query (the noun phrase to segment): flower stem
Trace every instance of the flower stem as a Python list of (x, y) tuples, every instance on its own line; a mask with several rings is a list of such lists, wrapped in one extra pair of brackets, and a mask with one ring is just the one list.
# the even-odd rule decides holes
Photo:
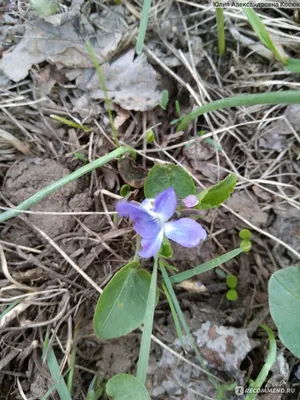
[(158, 266), (158, 254), (154, 258), (154, 263), (151, 281), (149, 291), (146, 310), (145, 315), (142, 338), (137, 369), (137, 379), (145, 386), (150, 353), (151, 339), (156, 299), (157, 274)]

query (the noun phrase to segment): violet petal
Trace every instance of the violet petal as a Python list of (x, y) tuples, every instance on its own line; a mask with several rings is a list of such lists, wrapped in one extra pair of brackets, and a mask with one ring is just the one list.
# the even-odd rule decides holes
[(199, 223), (189, 218), (183, 218), (176, 221), (168, 222), (165, 225), (165, 234), (168, 238), (185, 247), (191, 248), (197, 246), (201, 240), (205, 240), (207, 236), (206, 232)]
[(157, 236), (151, 239), (142, 239), (141, 242), (141, 250), (139, 251), (139, 255), (144, 258), (148, 258), (152, 257), (156, 254), (157, 254), (160, 249), (163, 239), (163, 230), (161, 230)]
[(158, 235), (162, 228), (162, 224), (160, 223), (159, 219), (156, 219), (151, 215), (137, 203), (129, 202), (125, 201), (121, 201), (116, 204), (116, 209), (119, 215), (123, 217), (128, 217), (132, 220), (134, 224), (133, 226), (136, 232), (143, 238), (152, 238)]
[(171, 218), (175, 211), (177, 206), (177, 199), (176, 194), (173, 188), (171, 187), (170, 187), (159, 194), (155, 199), (155, 212), (160, 215), (159, 216), (163, 222), (167, 221)]

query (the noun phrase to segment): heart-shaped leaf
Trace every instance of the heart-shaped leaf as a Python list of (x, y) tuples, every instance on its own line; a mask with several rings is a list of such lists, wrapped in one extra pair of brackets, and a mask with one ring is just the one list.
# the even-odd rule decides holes
[(116, 338), (128, 334), (138, 327), (143, 323), (149, 289), (150, 286), (151, 276), (147, 271), (141, 269), (137, 269), (139, 262), (133, 261), (126, 265), (119, 271), (118, 271), (105, 288), (98, 301), (95, 312), (93, 321), (95, 333), (99, 338), (106, 339)]
[(279, 336), (282, 342), (296, 357), (300, 358), (300, 325), (299, 321), (300, 311), (300, 266), (290, 267), (278, 271), (273, 274), (270, 280), (268, 289), (269, 293), (269, 302), (271, 315), (278, 329)]
[(138, 379), (131, 375), (127, 374), (118, 374), (111, 378), (108, 382), (106, 386), (106, 391), (108, 395), (112, 397), (113, 400), (151, 400), (151, 399), (145, 387)]
[(191, 194), (195, 194), (196, 192), (195, 186), (193, 181), (189, 174), (183, 169), (177, 166), (170, 164), (166, 165), (157, 165), (152, 168), (149, 173), (145, 183), (144, 189), (145, 197), (150, 198), (154, 198), (160, 193), (169, 187), (173, 187), (178, 197), (182, 199), (186, 197)]
[(199, 193), (197, 196), (199, 200), (199, 204), (195, 208), (203, 209), (207, 209), (216, 207), (223, 203), (223, 202), (229, 198), (235, 187), (237, 179), (236, 175), (232, 174), (229, 175), (223, 180), (217, 184)]

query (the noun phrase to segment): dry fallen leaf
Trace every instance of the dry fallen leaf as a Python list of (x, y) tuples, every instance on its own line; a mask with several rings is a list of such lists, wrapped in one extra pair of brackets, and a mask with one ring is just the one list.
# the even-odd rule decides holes
[(287, 141), (286, 134), (292, 134), (294, 131), (299, 132), (300, 130), (300, 105), (298, 104), (288, 105), (281, 118), (272, 122), (266, 129), (264, 134), (259, 140), (259, 145), (264, 148), (270, 149), (272, 150), (281, 151), (287, 147)]
[[(127, 110), (144, 111), (152, 109), (161, 102), (162, 93), (159, 88), (160, 84), (160, 78), (158, 74), (148, 62), (144, 53), (134, 58), (134, 50), (131, 49), (111, 63), (106, 63), (101, 66), (101, 70), (104, 78), (108, 96), (113, 102), (118, 104), (123, 108)], [(86, 69), (76, 82), (78, 87), (82, 90), (90, 92), (90, 96), (95, 99), (105, 99), (103, 90), (100, 87), (99, 78), (93, 69)]]
[(227, 201), (227, 205), (244, 218), (248, 220), (252, 223), (257, 226), (263, 226), (267, 223), (268, 214), (261, 210), (259, 203), (257, 201), (256, 197), (253, 196), (244, 192), (235, 192)]
[(124, 109), (116, 104), (112, 103), (111, 105), (111, 109), (114, 111), (116, 111), (117, 115), (114, 120), (114, 125), (117, 130), (119, 129), (130, 116), (130, 112)]
[[(43, 20), (39, 20), (34, 23), (27, 24), (24, 36), (18, 45), (10, 52), (5, 54), (0, 62), (0, 69), (11, 79), (17, 82), (26, 77), (32, 65), (47, 61), (56, 65), (59, 69), (63, 67), (78, 68), (91, 68), (92, 64), (88, 55), (85, 44), (85, 39), (79, 30), (75, 21), (70, 21), (60, 26), (55, 26)], [(105, 62), (117, 48), (122, 36), (122, 33), (111, 33), (99, 32), (95, 37), (92, 43), (95, 52), (100, 63)]]

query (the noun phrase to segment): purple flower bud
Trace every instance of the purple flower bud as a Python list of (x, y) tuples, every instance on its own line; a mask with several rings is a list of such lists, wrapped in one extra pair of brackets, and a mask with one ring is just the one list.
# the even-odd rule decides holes
[(186, 208), (192, 208), (196, 206), (199, 202), (198, 198), (194, 195), (190, 195), (188, 196), (182, 200), (183, 203)]

